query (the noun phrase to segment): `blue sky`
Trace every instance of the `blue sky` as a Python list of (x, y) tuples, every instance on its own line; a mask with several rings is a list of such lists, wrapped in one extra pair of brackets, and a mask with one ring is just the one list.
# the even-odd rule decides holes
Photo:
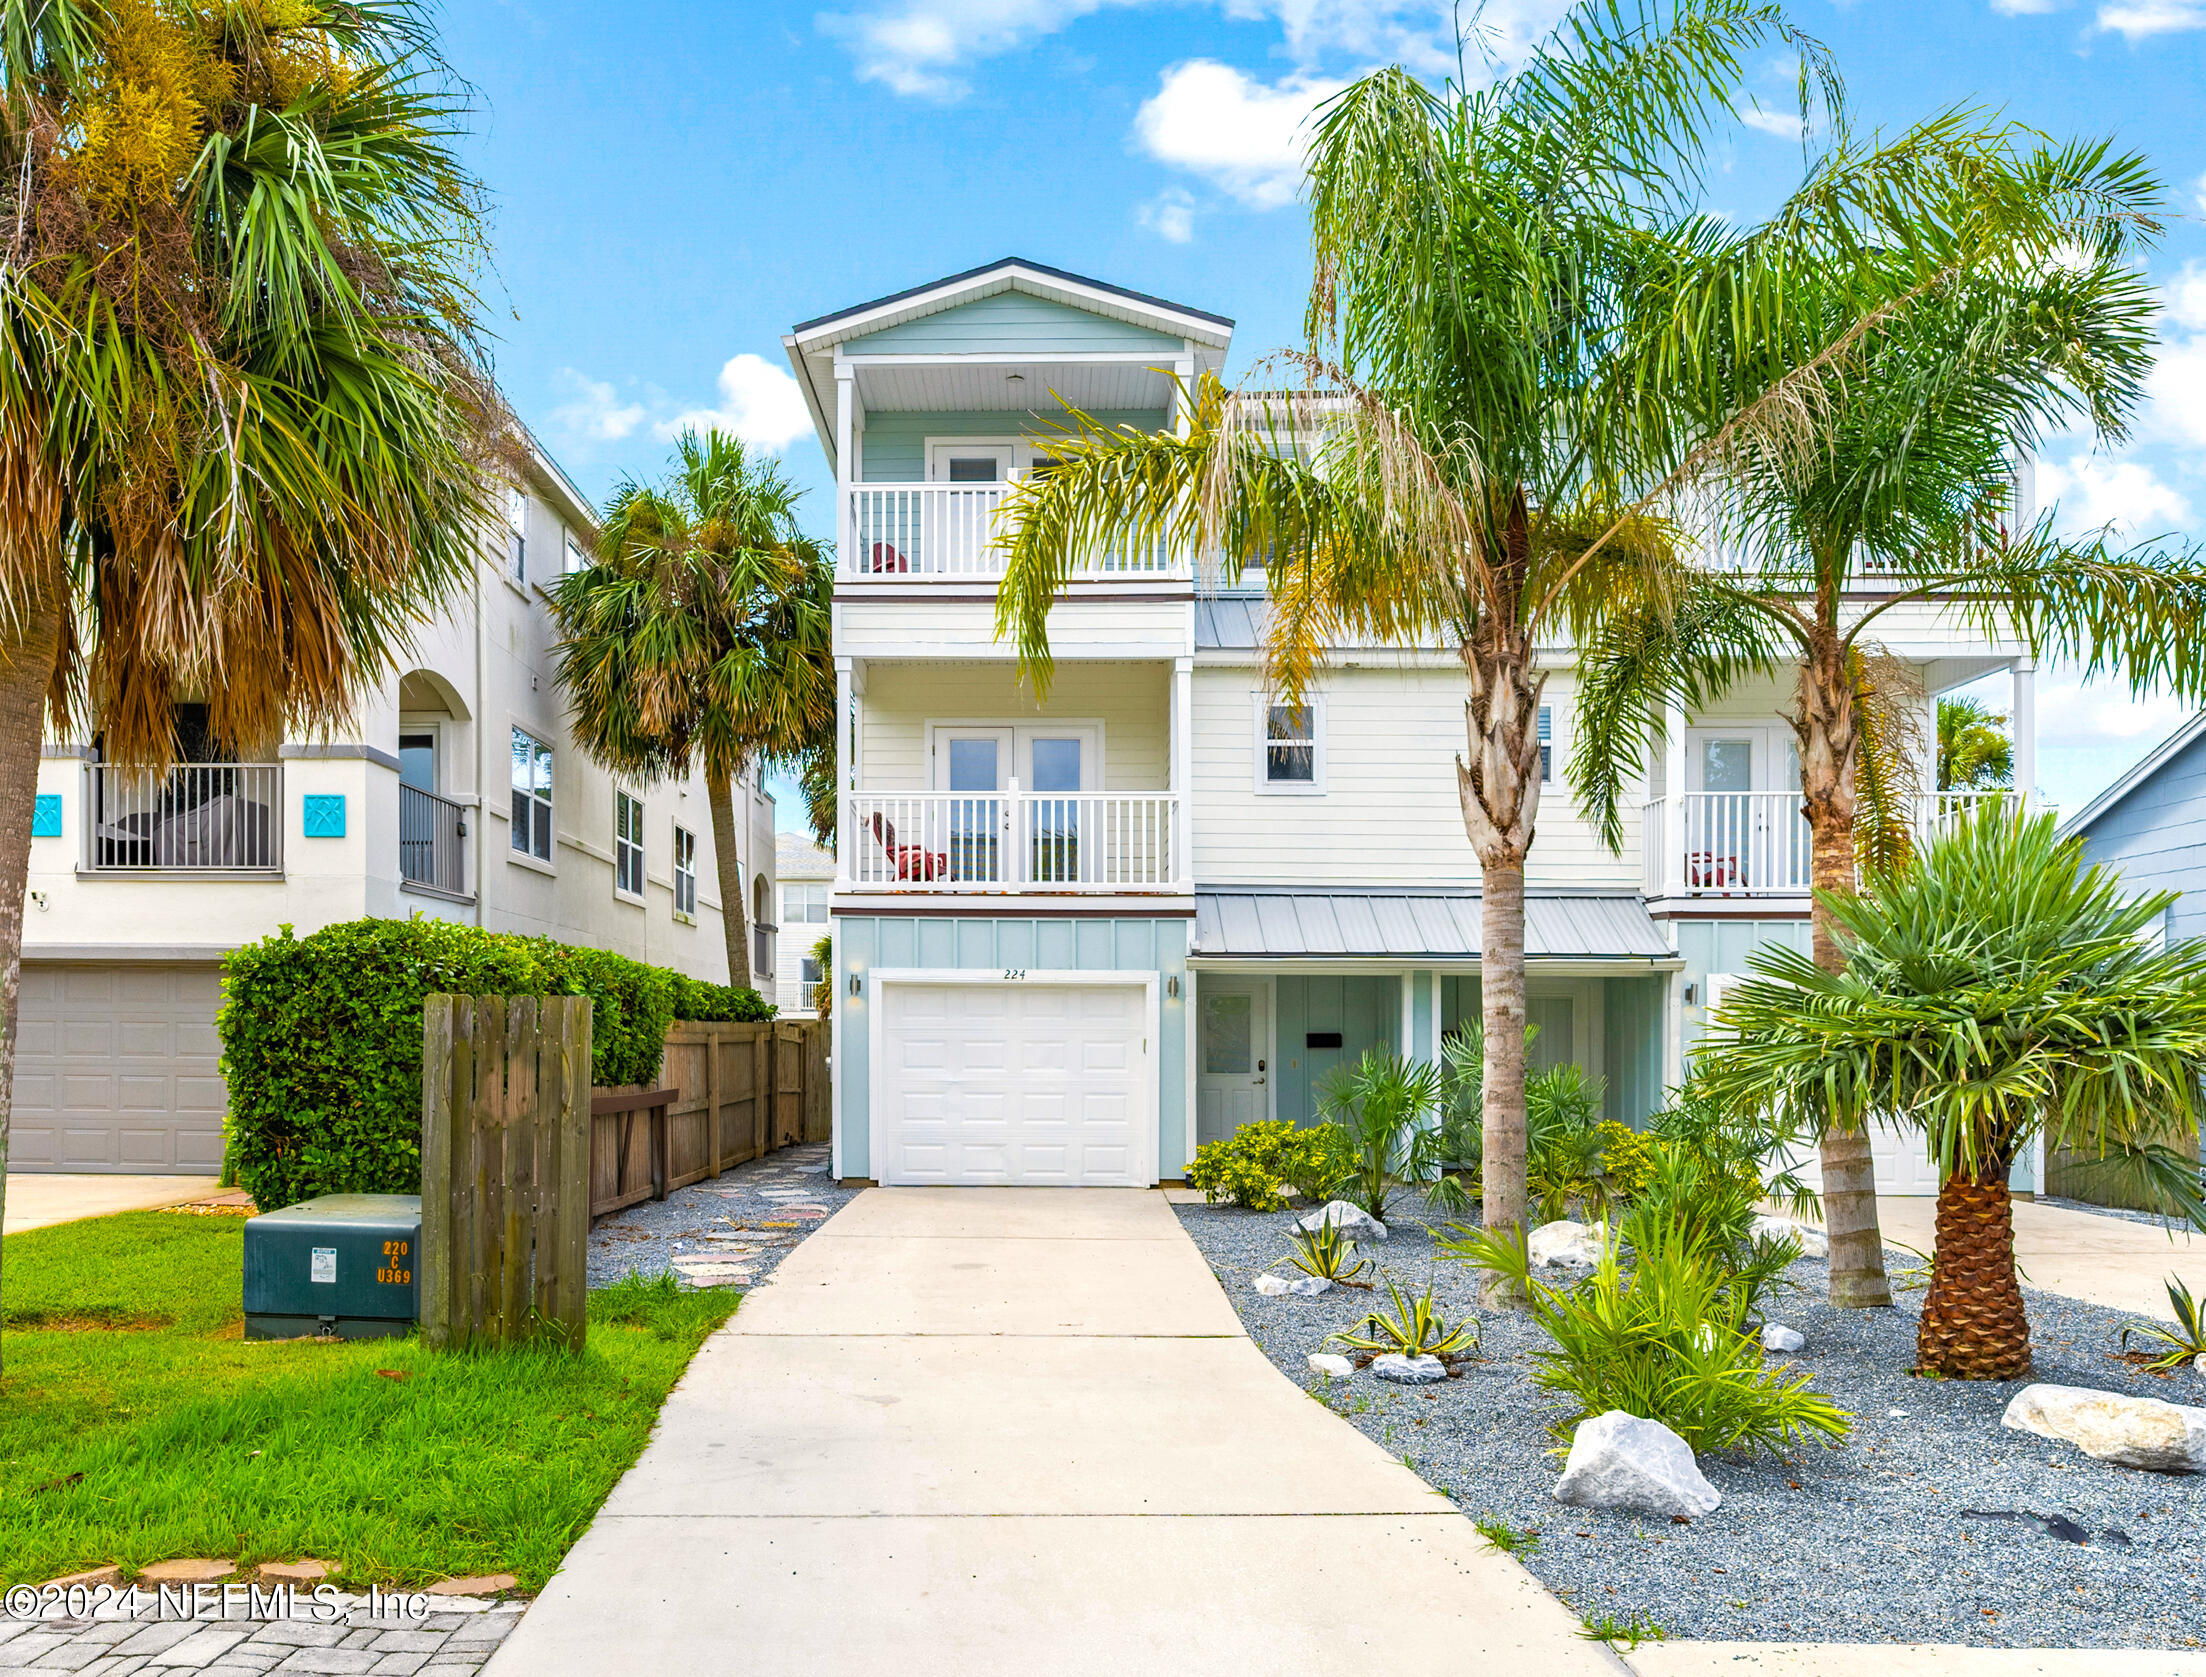
[[(445, 14), (446, 50), (482, 103), (471, 153), (494, 195), (500, 379), (518, 410), (592, 495), (657, 469), (679, 424), (717, 421), (786, 456), (819, 530), (832, 530), (826, 472), (779, 346), (792, 322), (1006, 255), (1019, 254), (1235, 317), (1237, 366), (1297, 336), (1308, 271), (1306, 220), (1296, 198), (1299, 120), (1312, 103), (1363, 68), (1396, 61), (1438, 77), (1455, 64), (1453, 5), (1400, 0), (846, 0), (831, 9), (682, 0), (468, 0)], [(2206, 70), (2206, 0), (1799, 0), (1792, 17), (1836, 54), (1857, 127), (1891, 129), (1951, 105), (1979, 106), (2060, 135), (2107, 136), (2145, 155), (2169, 188), (2170, 223), (2151, 271), (2167, 299), (2161, 368), (2131, 443), (2095, 453), (2086, 439), (2054, 439), (2041, 466), (2041, 490), (2071, 526), (2206, 539), (2206, 133), (2196, 116)], [(2040, 677), (2041, 787), (2074, 810), (2181, 719), (2181, 707), (2049, 672)], [(1713, 159), (1716, 206), (1749, 217), (1798, 178), (1802, 147), (1784, 115), (1792, 66), (1774, 52), (1754, 67), (1759, 103)], [(1505, 66), (1561, 12), (1555, 0), (1489, 0), (1471, 62)], [(782, 794), (783, 825), (797, 824), (796, 799)]]

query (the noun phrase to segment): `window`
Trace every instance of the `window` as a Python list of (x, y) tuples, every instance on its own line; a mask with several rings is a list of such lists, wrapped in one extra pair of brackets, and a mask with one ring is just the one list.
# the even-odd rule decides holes
[(782, 886), (782, 926), (803, 925), (824, 925), (828, 923), (829, 886), (824, 883), (793, 883)]
[(799, 982), (808, 992), (820, 983), (822, 974), (821, 965), (816, 955), (806, 955), (800, 959)]
[(753, 959), (753, 984), (763, 983), (771, 976), (774, 966), (774, 926), (768, 921), (773, 908), (771, 890), (765, 875), (760, 875), (755, 878), (752, 894), (752, 911), (754, 944)]
[(615, 864), (616, 868), (615, 889), (618, 894), (639, 898), (643, 897), (645, 877), (643, 832), (644, 810), (642, 801), (625, 792), (616, 791)]
[(1257, 791), (1279, 793), (1321, 793), (1324, 789), (1323, 702), (1312, 698), (1290, 705), (1259, 696), (1257, 716)]
[(1536, 723), (1540, 754), (1540, 780), (1543, 785), (1553, 782), (1553, 770), (1552, 707), (1542, 706), (1538, 710)]
[(673, 829), (674, 908), (677, 914), (693, 918), (696, 911), (695, 835), (677, 824)]
[(590, 563), (585, 549), (570, 532), (565, 541), (565, 560), (566, 570), (570, 573), (580, 572)]
[(524, 584), (527, 578), (526, 545), (527, 497), (518, 488), (508, 491), (507, 506), (508, 527), (507, 570), (510, 580), (517, 584)]
[(512, 731), (512, 815), (510, 838), (512, 850), (548, 863), (552, 856), (552, 750), (517, 726)]

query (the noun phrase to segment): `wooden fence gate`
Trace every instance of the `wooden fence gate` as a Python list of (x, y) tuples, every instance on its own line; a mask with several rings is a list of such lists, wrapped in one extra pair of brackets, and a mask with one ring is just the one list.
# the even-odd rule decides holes
[(424, 1003), (421, 1333), (435, 1349), (515, 1343), (550, 1333), (580, 1351), (585, 1341), (591, 1128), (592, 1005), (586, 997), (482, 997), (433, 995)]

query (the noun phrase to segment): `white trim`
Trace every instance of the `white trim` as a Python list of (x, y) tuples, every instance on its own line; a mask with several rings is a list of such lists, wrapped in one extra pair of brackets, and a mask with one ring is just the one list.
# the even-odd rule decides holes
[(1310, 782), (1272, 781), (1268, 778), (1268, 709), (1281, 701), (1259, 689), (1252, 693), (1252, 777), (1254, 794), (1261, 796), (1313, 797), (1325, 795), (1328, 765), (1326, 699), (1320, 694), (1307, 694), (1301, 702), (1310, 711), (1313, 754), (1312, 777)]
[[(855, 313), (841, 313), (815, 327), (787, 335), (787, 344), (810, 353), (1004, 292), (1019, 291), (1175, 337), (1190, 338), (1207, 348), (1223, 349), (1231, 340), (1232, 328), (1175, 308), (1137, 300), (1121, 293), (1043, 273), (1016, 261), (989, 267), (969, 277), (906, 294)], [(1153, 357), (1162, 351), (1154, 349), (1144, 352)]]
[(1084, 736), (1081, 793), (1103, 792), (1106, 741), (1104, 720), (1097, 718), (1052, 718), (1030, 723), (980, 719), (927, 719), (923, 725), (928, 790), (950, 791), (938, 760), (938, 733), (990, 733), (1010, 736), (1009, 761), (1003, 767), (1003, 783), (996, 790), (1007, 793), (1014, 782), (1021, 790), (1032, 791), (1031, 746), (1033, 739)]
[(1146, 1075), (1139, 1080), (1147, 1099), (1146, 1121), (1139, 1123), (1142, 1152), (1135, 1175), (1152, 1186), (1158, 1181), (1161, 1113), (1161, 973), (1117, 970), (927, 969), (875, 968), (864, 975), (867, 992), (869, 1073), (867, 1125), (871, 1179), (884, 1185), (883, 1114), (885, 1027), (884, 987), (896, 983), (916, 986), (1043, 985), (1070, 986), (1139, 985), (1145, 992), (1143, 1063)]
[(836, 352), (836, 368), (862, 369), (920, 366), (1134, 365), (1161, 372), (1160, 357), (1170, 353), (1161, 348), (1109, 351), (1062, 351), (1036, 348), (1022, 351), (978, 352), (947, 350), (927, 352)]

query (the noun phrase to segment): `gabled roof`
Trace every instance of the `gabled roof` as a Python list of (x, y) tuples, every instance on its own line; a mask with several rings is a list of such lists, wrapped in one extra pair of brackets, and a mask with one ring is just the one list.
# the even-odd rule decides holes
[(1010, 257), (802, 322), (792, 328), (791, 337), (809, 348), (867, 334), (908, 319), (954, 307), (1003, 290), (1018, 289), (1176, 335), (1223, 343), (1235, 325), (1233, 319), (1021, 258)]
[(2181, 725), (2142, 759), (2060, 827), (2062, 837), (2078, 836), (2131, 795), (2192, 744), (2206, 734), (2206, 711), (2201, 711)]

